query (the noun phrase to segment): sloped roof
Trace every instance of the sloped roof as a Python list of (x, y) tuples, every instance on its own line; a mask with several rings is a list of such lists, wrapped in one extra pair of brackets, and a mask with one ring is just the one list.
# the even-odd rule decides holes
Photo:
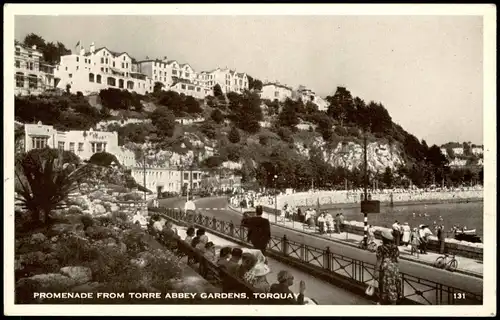
[(292, 88), (289, 87), (281, 84), (275, 83), (267, 83), (263, 85), (263, 87), (267, 86), (271, 86), (271, 85), (273, 86), (282, 88), (292, 91)]
[[(126, 52), (116, 52), (111, 50), (106, 47), (101, 47), (97, 49), (96, 48), (95, 53), (96, 53), (104, 49), (106, 49), (109, 53), (115, 57), (121, 56), (121, 55), (125, 54), (130, 58), (134, 60), (136, 59), (131, 56), (131, 55)], [(84, 55), (90, 55), (91, 53), (89, 52)]]

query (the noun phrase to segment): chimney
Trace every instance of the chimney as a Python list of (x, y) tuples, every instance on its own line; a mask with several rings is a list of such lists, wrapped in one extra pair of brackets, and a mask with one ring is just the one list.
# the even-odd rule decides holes
[(91, 45), (90, 44), (90, 48), (89, 50), (91, 54), (94, 54), (95, 52), (95, 45), (93, 41)]
[(80, 55), (83, 55), (81, 56), (85, 55), (85, 48), (82, 46), (81, 45), (80, 51)]

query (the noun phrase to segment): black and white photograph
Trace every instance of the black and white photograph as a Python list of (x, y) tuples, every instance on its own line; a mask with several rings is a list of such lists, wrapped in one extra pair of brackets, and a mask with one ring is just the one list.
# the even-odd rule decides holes
[(348, 316), (353, 315), (496, 316), (496, 9), (494, 5), (469, 5), (183, 4), (91, 4), (5, 4), (4, 9), (4, 313), (10, 315), (282, 315)]

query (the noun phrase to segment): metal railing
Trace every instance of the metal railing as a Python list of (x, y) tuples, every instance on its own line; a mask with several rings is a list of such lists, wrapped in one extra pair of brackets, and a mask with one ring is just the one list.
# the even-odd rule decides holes
[[(200, 275), (216, 287), (222, 288), (222, 292), (227, 293), (236, 293), (241, 297), (224, 299), (211, 299), (209, 303), (226, 304), (288, 304), (287, 301), (278, 300), (263, 299), (253, 295), (261, 292), (257, 289), (230, 273), (227, 269), (219, 267), (198, 250), (185, 241), (179, 238), (172, 238), (168, 239), (156, 232), (147, 232), (152, 236), (161, 244), (175, 254), (177, 261), (185, 259), (188, 265), (194, 269)], [(208, 304), (208, 300), (201, 300)]]
[[(366, 287), (374, 279), (375, 267), (376, 265), (331, 252), (328, 246), (325, 250), (290, 240), (285, 235), (281, 237), (272, 236), (268, 246), (268, 250), (290, 260), (307, 266), (311, 270), (327, 275), (332, 283), (350, 281), (357, 285)], [(401, 273), (401, 287), (402, 299), (408, 303), (431, 305), (482, 305), (482, 293), (475, 293), (404, 273)], [(201, 226), (216, 233), (241, 242), (247, 243), (247, 229), (240, 225), (236, 225), (231, 222), (196, 214), (188, 215), (181, 210), (161, 208), (149, 209), (153, 212), (160, 213), (172, 219), (186, 223)]]

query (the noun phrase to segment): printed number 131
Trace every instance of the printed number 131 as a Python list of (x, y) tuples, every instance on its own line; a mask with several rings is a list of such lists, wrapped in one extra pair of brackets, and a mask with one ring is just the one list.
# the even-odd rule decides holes
[(461, 299), (465, 299), (466, 296), (465, 293), (454, 293), (453, 295), (454, 299), (460, 300)]

